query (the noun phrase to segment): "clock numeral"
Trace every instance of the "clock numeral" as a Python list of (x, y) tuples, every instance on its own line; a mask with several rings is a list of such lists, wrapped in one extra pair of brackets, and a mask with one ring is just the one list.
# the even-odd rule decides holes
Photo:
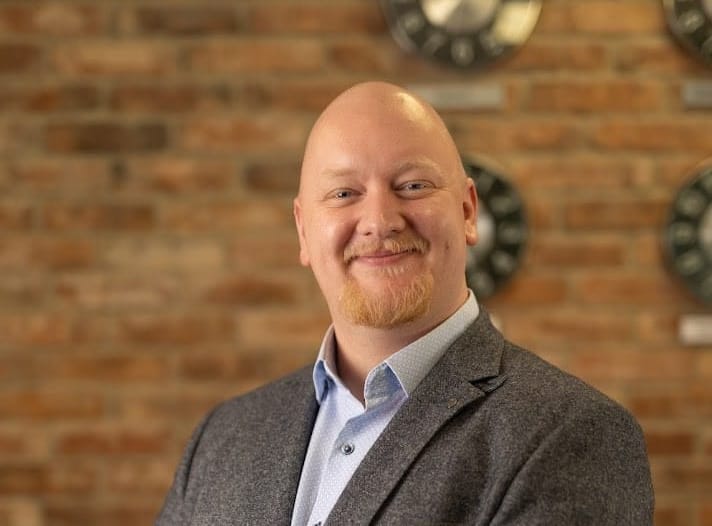
[(404, 30), (409, 34), (417, 33), (419, 31), (423, 28), (425, 24), (425, 20), (421, 12), (417, 10), (411, 10), (403, 15), (400, 19), (400, 23)]
[(701, 50), (702, 52), (707, 58), (712, 59), (712, 33), (703, 44), (702, 43)]
[(705, 18), (703, 13), (696, 9), (692, 9), (680, 14), (678, 21), (683, 31), (687, 33), (693, 33), (700, 27), (704, 24)]
[(421, 48), (425, 53), (429, 55), (433, 55), (444, 45), (445, 45), (448, 39), (442, 32), (434, 31), (429, 34), (427, 38), (422, 45)]
[(479, 41), (483, 48), (491, 55), (496, 55), (501, 54), (504, 50), (502, 46), (492, 34), (490, 31), (484, 31), (479, 37)]
[(473, 44), (470, 39), (462, 38), (456, 38), (451, 45), (451, 55), (454, 62), (461, 66), (466, 66), (472, 63), (475, 57), (475, 52)]

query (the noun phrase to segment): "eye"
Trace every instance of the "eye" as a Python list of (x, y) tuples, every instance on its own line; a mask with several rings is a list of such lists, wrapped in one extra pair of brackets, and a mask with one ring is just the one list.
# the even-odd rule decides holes
[(358, 195), (356, 191), (352, 189), (348, 188), (339, 188), (329, 192), (326, 196), (325, 200), (330, 202), (338, 206), (345, 203), (350, 201)]
[(397, 191), (401, 194), (407, 197), (418, 197), (430, 193), (435, 187), (433, 183), (425, 180), (414, 180), (412, 181), (408, 181), (398, 186)]

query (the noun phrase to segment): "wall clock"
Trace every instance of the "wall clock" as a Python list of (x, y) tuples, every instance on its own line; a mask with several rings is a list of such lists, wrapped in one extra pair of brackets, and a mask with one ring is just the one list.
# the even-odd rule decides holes
[(500, 173), (477, 162), (464, 160), (463, 164), (468, 174), (474, 181), (478, 197), (478, 215), (477, 222), (479, 237), (478, 243), (474, 247), (469, 247), (466, 268), (467, 285), (473, 290), (478, 298), (483, 299), (492, 295), (512, 276), (519, 266), (523, 255), (528, 232), (525, 213), (522, 201), (514, 186)]
[(687, 50), (712, 65), (712, 0), (662, 0), (670, 29)]
[(481, 67), (503, 57), (527, 40), (534, 28), (541, 9), (541, 0), (381, 0), (385, 15), (397, 44), (407, 50), (417, 52), (432, 60), (462, 69)]
[(672, 203), (664, 236), (664, 242), (667, 256), (672, 269), (693, 294), (705, 303), (712, 304), (712, 162), (692, 175), (688, 182), (682, 186)]

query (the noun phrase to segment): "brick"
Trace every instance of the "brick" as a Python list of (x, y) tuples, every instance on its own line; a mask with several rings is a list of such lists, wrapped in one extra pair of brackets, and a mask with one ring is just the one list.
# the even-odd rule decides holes
[(203, 344), (216, 341), (230, 341), (234, 336), (236, 327), (231, 317), (226, 314), (219, 315), (175, 314), (166, 314), (160, 315), (146, 314), (140, 315), (127, 316), (119, 321), (121, 339), (126, 342), (136, 344), (157, 344), (176, 345)]
[(638, 41), (634, 40), (616, 50), (615, 61), (615, 68), (621, 72), (630, 73), (642, 72), (659, 75), (700, 73), (705, 72), (704, 64), (696, 60), (683, 50), (681, 46), (671, 44), (669, 37), (655, 41), (647, 40)]
[(131, 161), (128, 166), (129, 179), (128, 186), (142, 191), (152, 191), (169, 194), (186, 194), (193, 195), (200, 192), (220, 192), (228, 189), (236, 169), (233, 162), (227, 160), (194, 158), (157, 157), (149, 159), (142, 158)]
[(614, 347), (607, 345), (603, 347), (592, 347), (585, 349), (579, 349), (571, 358), (569, 365), (572, 373), (590, 381), (601, 378), (623, 381), (632, 381), (678, 379), (688, 378), (693, 371), (694, 356), (689, 350), (675, 349), (656, 350), (646, 349), (638, 349), (627, 346)]
[(139, 204), (68, 204), (52, 203), (44, 206), (42, 210), (42, 225), (51, 230), (65, 231), (74, 230), (147, 230), (155, 224), (155, 212), (152, 206)]
[(537, 276), (530, 273), (522, 272), (513, 277), (510, 281), (506, 282), (493, 298), (488, 300), (487, 304), (493, 308), (510, 306), (558, 304), (566, 299), (568, 287), (566, 281), (561, 277)]
[(56, 449), (59, 454), (68, 456), (101, 455), (110, 455), (159, 454), (164, 453), (173, 438), (166, 428), (153, 426), (153, 428), (139, 430), (112, 426), (92, 426), (63, 432), (56, 438)]
[(73, 44), (65, 44), (57, 46), (51, 55), (51, 60), (57, 72), (64, 75), (83, 76), (122, 77), (127, 75), (144, 76), (152, 76), (169, 74), (175, 72), (177, 68), (176, 50), (161, 43), (149, 41), (119, 40), (100, 40), (89, 43)]
[(35, 87), (19, 86), (0, 86), (0, 108), (7, 110), (10, 109), (35, 113), (42, 113), (85, 110), (95, 109), (100, 105), (100, 98), (98, 90), (95, 86), (83, 84), (53, 84)]
[(669, 526), (689, 526), (692, 522), (690, 509), (691, 505), (689, 502), (679, 502), (679, 498), (678, 502), (670, 503), (660, 503), (658, 497), (656, 500), (654, 518), (654, 524)]
[(123, 26), (125, 30), (134, 31), (142, 34), (186, 36), (201, 35), (228, 34), (234, 33), (241, 27), (242, 23), (235, 8), (228, 7), (204, 5), (198, 6), (186, 6), (174, 5), (163, 7), (151, 6), (134, 8), (122, 17)]
[(42, 50), (35, 45), (22, 43), (6, 43), (0, 43), (0, 74), (21, 73), (26, 73), (39, 68), (42, 58)]
[(519, 189), (527, 194), (559, 192), (568, 196), (577, 191), (588, 196), (593, 192), (607, 192), (612, 190), (628, 188), (635, 185), (636, 165), (630, 161), (590, 155), (575, 155), (559, 156), (554, 157), (530, 158), (509, 162), (512, 169), (512, 176)]
[(673, 464), (663, 464), (661, 463), (653, 464), (653, 475), (656, 482), (656, 488), (663, 489), (670, 489), (689, 492), (709, 492), (712, 488), (712, 463), (697, 463), (679, 461)]
[(296, 73), (316, 73), (324, 67), (323, 49), (318, 43), (310, 40), (281, 38), (283, 39), (259, 39), (211, 42), (192, 46), (187, 53), (189, 68), (197, 73), (221, 74)]
[(295, 369), (307, 362), (299, 353), (289, 357), (276, 353), (271, 353), (262, 349), (250, 350), (241, 348), (238, 353), (233, 349), (228, 352), (197, 353), (186, 353), (181, 359), (178, 366), (180, 377), (195, 382), (209, 382), (214, 383), (220, 381), (227, 382), (228, 385), (243, 384), (254, 382), (263, 383), (280, 376), (287, 372)]
[[(52, 270), (61, 270), (85, 268), (92, 265), (96, 260), (96, 250), (94, 244), (86, 240), (80, 239), (45, 239), (31, 244), (29, 258), (30, 262), (36, 265)], [(2, 248), (0, 245), (0, 256), (2, 252)]]
[(316, 34), (320, 33), (341, 35), (351, 33), (381, 35), (387, 28), (381, 12), (375, 4), (352, 1), (335, 3), (327, 5), (321, 2), (307, 1), (295, 4), (285, 3), (268, 3), (256, 4), (249, 9), (248, 19), (249, 28), (253, 31), (263, 33), (301, 33)]
[(291, 227), (293, 223), (291, 200), (265, 199), (245, 200), (241, 199), (228, 203), (179, 204), (174, 206), (166, 206), (162, 218), (162, 224), (172, 230), (182, 232), (232, 231), (253, 228)]
[(36, 124), (29, 122), (22, 122), (10, 120), (0, 121), (0, 153), (9, 158), (25, 154), (29, 151), (33, 150), (40, 142), (40, 133), (37, 128)]
[(638, 271), (633, 274), (589, 271), (584, 275), (582, 275), (574, 280), (574, 293), (578, 296), (581, 303), (596, 303), (610, 305), (640, 305), (661, 304), (672, 301), (680, 294), (667, 277), (662, 274), (649, 275)]
[(279, 161), (265, 161), (252, 163), (246, 168), (243, 179), (246, 186), (250, 191), (264, 192), (285, 193), (292, 195), (296, 195), (299, 185), (300, 167), (300, 163), (295, 161), (291, 162)]
[(558, 235), (557, 237), (540, 235), (532, 239), (528, 252), (528, 260), (530, 264), (546, 268), (557, 268), (568, 267), (572, 268), (589, 267), (618, 267), (624, 262), (628, 242), (625, 238), (609, 236), (590, 236), (586, 239), (572, 239)]
[(593, 71), (606, 69), (609, 63), (609, 52), (604, 44), (584, 42), (570, 41), (564, 47), (560, 43), (531, 40), (506, 61), (507, 68), (511, 71), (520, 72)]
[(226, 152), (251, 154), (270, 151), (274, 149), (295, 152), (301, 148), (306, 136), (306, 123), (292, 118), (287, 118), (283, 115), (269, 115), (225, 117), (197, 118), (191, 119), (184, 124), (179, 134), (179, 144), (188, 151), (199, 152), (219, 153)]
[(34, 212), (33, 207), (27, 204), (4, 202), (0, 202), (0, 228), (5, 229), (28, 229), (32, 227), (34, 223)]
[(23, 460), (31, 460), (35, 462), (48, 459), (49, 453), (49, 441), (46, 436), (37, 434), (28, 435), (26, 427), (21, 428), (9, 428), (5, 430), (0, 430), (0, 459), (5, 459), (13, 461)]
[(132, 84), (115, 87), (110, 96), (110, 104), (112, 108), (123, 111), (141, 113), (177, 113), (192, 112), (198, 110), (213, 110), (226, 107), (230, 97), (229, 92), (219, 87), (191, 85), (187, 84), (171, 85), (146, 85)]
[(695, 437), (694, 433), (690, 431), (668, 430), (647, 430), (645, 433), (645, 439), (649, 455), (659, 456), (678, 455), (692, 455), (695, 450)]
[(170, 271), (186, 271), (209, 272), (224, 267), (224, 255), (221, 245), (211, 240), (191, 239), (159, 239), (134, 237), (127, 239), (118, 239), (107, 246), (105, 257), (106, 261), (111, 267), (129, 271), (138, 270), (142, 272), (157, 270), (165, 272)]
[[(238, 313), (237, 318), (239, 342), (245, 346), (252, 347), (268, 348), (278, 350), (292, 349), (290, 350), (305, 349), (318, 350), (323, 335), (330, 322), (326, 313), (319, 310), (309, 310), (303, 309), (299, 312), (282, 308), (260, 308)], [(273, 329), (278, 326), (279, 332)]]
[(616, 229), (620, 230), (646, 228), (657, 228), (662, 225), (669, 206), (668, 199), (640, 199), (588, 201), (568, 204), (565, 208), (565, 217), (566, 223), (570, 228), (591, 230), (602, 229)]
[(108, 310), (120, 308), (153, 308), (165, 305), (177, 300), (183, 287), (178, 278), (149, 271), (141, 274), (123, 274), (107, 273), (97, 274), (84, 272), (59, 278), (54, 289), (54, 294), (69, 306), (98, 310)]
[(625, 81), (590, 81), (585, 82), (565, 80), (534, 82), (530, 88), (529, 101), (525, 108), (536, 111), (589, 113), (654, 111), (661, 107), (665, 99), (665, 92), (661, 83)]
[(349, 72), (384, 76), (389, 75), (394, 71), (409, 73), (411, 69), (423, 69), (430, 65), (414, 54), (407, 54), (399, 49), (394, 42), (388, 47), (384, 47), (381, 42), (365, 41), (338, 41), (330, 45), (327, 51), (328, 55), (328, 62), (330, 67)]
[(295, 304), (300, 294), (299, 285), (290, 274), (282, 275), (260, 275), (253, 272), (228, 276), (213, 282), (204, 293), (204, 299), (211, 303), (226, 305), (256, 307), (273, 304)]
[(39, 493), (46, 488), (47, 474), (46, 469), (42, 466), (38, 465), (26, 464), (14, 465), (0, 464), (0, 495), (23, 495)]
[(47, 467), (46, 487), (44, 491), (46, 494), (59, 497), (65, 497), (73, 496), (86, 498), (87, 494), (93, 493), (93, 489), (98, 487), (100, 476), (100, 466), (92, 459), (78, 461), (78, 459), (71, 459), (71, 461), (55, 461)]
[(104, 403), (103, 396), (94, 393), (62, 391), (46, 388), (42, 389), (6, 390), (0, 391), (0, 416), (4, 419), (45, 422), (63, 422), (99, 419), (104, 413)]
[(89, 355), (74, 353), (63, 353), (60, 359), (47, 359), (47, 365), (53, 372), (53, 377), (58, 380), (70, 380), (75, 386), (79, 382), (100, 382), (104, 384), (113, 384), (128, 383), (132, 385), (149, 382), (159, 382), (167, 380), (169, 376), (169, 365), (165, 358), (153, 356), (137, 356), (117, 354), (100, 354), (96, 353)]
[(673, 121), (665, 121), (657, 120), (651, 121), (639, 119), (633, 120), (616, 119), (605, 122), (595, 128), (592, 135), (592, 139), (597, 146), (612, 150), (618, 150), (652, 152), (677, 151), (688, 152), (692, 151), (707, 152), (712, 148), (712, 136), (705, 131), (710, 124), (705, 120), (680, 119)]
[(172, 462), (162, 459), (146, 459), (136, 460), (127, 458), (108, 462), (106, 477), (107, 489), (111, 492), (117, 492), (121, 494), (131, 494), (164, 496), (168, 489), (171, 481), (171, 475), (175, 468)]
[(493, 155), (498, 153), (518, 151), (558, 151), (578, 145), (582, 138), (578, 124), (572, 121), (568, 122), (561, 119), (532, 119), (516, 122), (506, 122), (499, 119), (488, 120), (482, 119), (474, 120), (470, 119), (466, 121), (458, 118), (449, 121), (451, 131), (455, 137), (457, 143), (462, 151), (486, 151)]
[(230, 264), (244, 269), (255, 268), (272, 268), (293, 267), (299, 264), (299, 246), (295, 228), (288, 231), (284, 230), (269, 232), (269, 235), (260, 235), (246, 234), (235, 236), (228, 251)]
[(268, 80), (264, 81), (256, 80), (247, 82), (241, 92), (243, 105), (248, 108), (260, 107), (299, 112), (311, 111), (317, 113), (327, 106), (337, 95), (349, 87), (353, 83), (347, 79), (308, 79), (284, 80), (276, 84)]
[(74, 5), (66, 3), (49, 2), (35, 5), (8, 5), (0, 7), (0, 29), (3, 34), (69, 36), (85, 36), (94, 35), (105, 29), (104, 18), (101, 12), (97, 7), (89, 5)]
[(124, 526), (128, 524), (149, 524), (155, 521), (159, 504), (157, 503), (151, 506), (133, 501), (131, 503), (109, 504), (87, 503), (85, 498), (78, 502), (50, 502), (45, 507), (44, 515), (48, 525), (57, 526), (74, 526), (80, 524), (90, 524), (106, 526)]
[[(712, 396), (707, 383), (703, 380), (688, 379), (683, 386), (676, 382), (672, 382), (667, 384), (660, 382), (654, 390), (642, 389), (631, 394), (629, 406), (638, 417), (644, 419), (660, 419), (668, 421), (672, 419), (686, 419), (690, 421), (700, 421), (712, 418)], [(692, 352), (688, 350), (684, 352)]]
[(71, 342), (73, 332), (72, 321), (65, 315), (50, 313), (43, 313), (35, 311), (31, 314), (9, 313), (0, 313), (0, 334), (2, 334), (2, 343), (25, 346), (50, 345), (59, 345)]
[[(566, 32), (578, 35), (588, 33), (592, 34), (632, 36), (650, 34), (658, 34), (666, 29), (663, 11), (649, 1), (638, 1), (618, 2), (614, 0), (589, 0), (581, 3), (555, 3), (542, 10), (542, 25), (544, 30), (552, 32)], [(555, 11), (545, 15), (545, 11)]]
[(0, 499), (0, 523), (9, 526), (43, 526), (43, 516), (40, 505), (33, 499), (21, 496), (16, 497), (6, 498)]
[(585, 311), (585, 316), (581, 316), (581, 309), (574, 311), (561, 311), (549, 310), (544, 313), (527, 312), (523, 313), (509, 313), (507, 325), (507, 336), (514, 341), (531, 344), (535, 348), (550, 343), (564, 343), (571, 345), (575, 342), (584, 341), (599, 342), (624, 341), (630, 338), (633, 330), (631, 321), (615, 313)]
[(39, 159), (31, 158), (15, 159), (8, 161), (4, 168), (14, 189), (29, 191), (34, 195), (45, 192), (55, 195), (64, 193), (76, 195), (85, 192), (94, 194), (112, 188), (111, 177), (108, 162), (103, 159), (58, 159), (47, 156)]
[(130, 125), (113, 122), (64, 122), (48, 124), (45, 136), (46, 147), (51, 151), (57, 153), (63, 153), (84, 152), (88, 153), (130, 151), (142, 152), (159, 150), (165, 147), (167, 142), (167, 132), (164, 125), (153, 123), (134, 124)]
[(30, 272), (26, 268), (20, 273), (6, 272), (0, 275), (0, 297), (4, 306), (23, 307), (31, 306), (36, 308), (44, 298), (44, 286), (42, 274), (35, 272)]
[(636, 323), (638, 334), (638, 339), (646, 344), (664, 344), (671, 345), (678, 342), (678, 335), (679, 314), (672, 312), (661, 312), (645, 311), (638, 314)]

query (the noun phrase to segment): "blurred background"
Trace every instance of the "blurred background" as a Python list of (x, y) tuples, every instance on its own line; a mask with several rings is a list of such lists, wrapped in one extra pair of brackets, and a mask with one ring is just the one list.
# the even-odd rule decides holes
[(648, 443), (657, 495), (657, 525), (712, 525), (712, 346), (685, 346), (677, 336), (679, 322), (685, 314), (712, 314), (711, 308), (694, 299), (667, 268), (662, 249), (664, 226), (675, 194), (697, 164), (712, 156), (712, 109), (686, 109), (681, 93), (685, 80), (712, 80), (712, 69), (683, 51), (668, 32), (661, 0), (545, 0), (534, 34), (513, 56), (481, 72), (465, 72), (432, 63), (397, 47), (379, 4), (372, 0), (183, 0), (1, 1), (0, 10), (0, 525), (30, 526), (151, 524), (170, 484), (181, 451), (196, 422), (215, 402), (244, 392), (312, 361), (329, 320), (317, 287), (308, 270), (299, 267), (291, 206), (297, 185), (302, 145), (313, 120), (334, 95), (355, 82), (378, 78), (402, 84), (496, 83), (505, 95), (497, 108), (442, 112), (464, 156), (485, 154), (500, 163), (524, 200), (531, 233), (520, 269), (503, 289), (485, 302), (509, 338), (591, 383), (628, 407), (642, 423)]

